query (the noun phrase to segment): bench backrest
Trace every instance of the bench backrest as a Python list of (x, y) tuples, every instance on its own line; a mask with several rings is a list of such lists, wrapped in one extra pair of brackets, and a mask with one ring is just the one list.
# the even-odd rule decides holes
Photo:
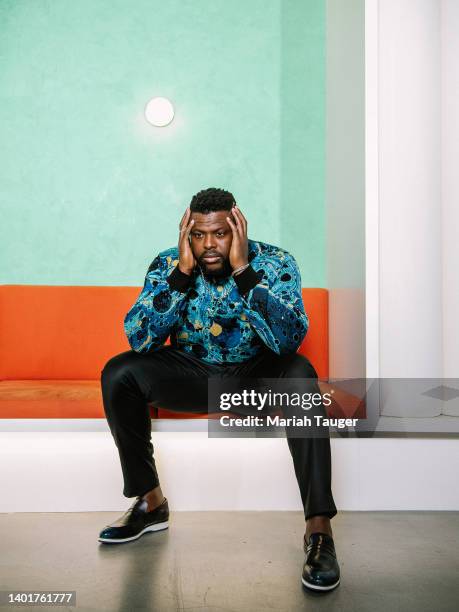
[[(123, 324), (124, 317), (140, 293), (141, 287), (75, 286), (0, 285), (0, 380), (39, 380), (43, 379), (72, 380), (97, 380), (104, 365), (111, 357), (130, 348), (124, 333)], [(310, 328), (299, 351), (310, 359), (320, 377), (328, 377), (328, 291), (324, 289), (304, 288), (303, 300), (310, 322)]]

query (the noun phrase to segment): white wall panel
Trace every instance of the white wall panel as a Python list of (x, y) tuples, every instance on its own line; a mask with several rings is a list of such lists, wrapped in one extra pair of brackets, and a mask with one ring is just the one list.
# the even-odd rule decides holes
[(442, 377), (442, 259), (441, 236), (441, 188), (440, 3), (436, 0), (383, 0), (379, 5), (379, 172), (380, 310), (380, 377)]
[(443, 279), (443, 325), (444, 377), (459, 378), (459, 223), (459, 178), (458, 174), (459, 158), (459, 2), (455, 0), (441, 0), (442, 73), (442, 86), (441, 90), (442, 102), (442, 179)]

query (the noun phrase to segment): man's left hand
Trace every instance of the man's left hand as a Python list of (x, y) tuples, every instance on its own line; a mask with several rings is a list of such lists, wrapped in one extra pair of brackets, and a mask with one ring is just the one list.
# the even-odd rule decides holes
[(232, 268), (234, 270), (247, 264), (248, 262), (248, 249), (247, 226), (247, 221), (236, 204), (230, 211), (231, 217), (227, 217), (227, 221), (232, 230), (233, 236), (232, 242), (229, 255), (229, 261)]

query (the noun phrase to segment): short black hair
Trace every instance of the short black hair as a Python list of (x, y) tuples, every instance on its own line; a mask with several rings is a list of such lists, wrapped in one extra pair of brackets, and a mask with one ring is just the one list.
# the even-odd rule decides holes
[(191, 201), (190, 206), (191, 212), (198, 212), (203, 214), (207, 214), (211, 212), (224, 211), (229, 211), (235, 203), (235, 198), (231, 193), (223, 189), (212, 187), (201, 191), (194, 195)]

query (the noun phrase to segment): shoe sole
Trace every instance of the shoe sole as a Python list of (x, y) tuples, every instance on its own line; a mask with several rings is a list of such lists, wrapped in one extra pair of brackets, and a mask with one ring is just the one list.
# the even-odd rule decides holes
[(340, 579), (338, 579), (338, 581), (332, 585), (326, 586), (321, 586), (310, 583), (308, 583), (303, 577), (302, 579), (302, 584), (306, 587), (312, 590), (323, 591), (328, 591), (333, 589), (337, 587), (340, 583)]
[(146, 527), (140, 532), (136, 535), (128, 538), (119, 539), (119, 538), (112, 539), (106, 538), (98, 538), (98, 542), (107, 543), (113, 544), (122, 543), (133, 541), (141, 537), (144, 533), (149, 532), (154, 532), (166, 529), (168, 528), (168, 521), (160, 523), (154, 524)]

